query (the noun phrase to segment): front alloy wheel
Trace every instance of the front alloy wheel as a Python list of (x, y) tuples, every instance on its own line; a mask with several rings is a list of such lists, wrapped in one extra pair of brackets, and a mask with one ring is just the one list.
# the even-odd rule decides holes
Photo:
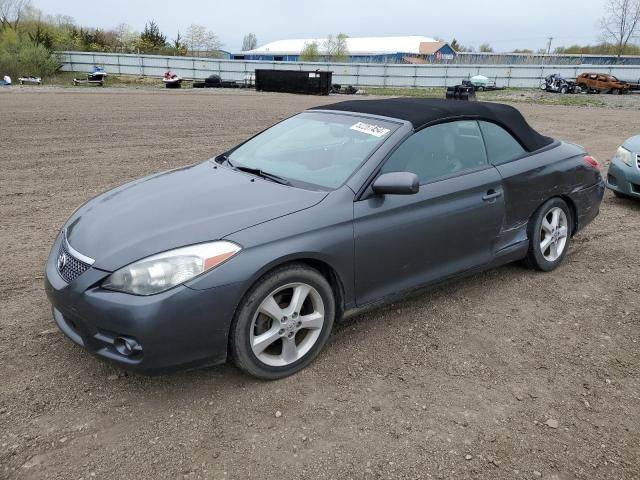
[(250, 340), (252, 351), (259, 361), (267, 365), (277, 367), (288, 366), (307, 354), (319, 338), (324, 322), (325, 313), (324, 304), (320, 295), (316, 289), (306, 283), (291, 283), (278, 288), (264, 299), (254, 315), (250, 331)]
[(313, 361), (325, 344), (333, 325), (335, 313), (335, 302), (334, 293), (327, 279), (315, 269), (303, 264), (291, 264), (279, 268), (265, 275), (248, 293), (238, 309), (231, 328), (229, 343), (231, 356), (234, 362), (241, 370), (262, 379), (278, 379), (300, 371)]

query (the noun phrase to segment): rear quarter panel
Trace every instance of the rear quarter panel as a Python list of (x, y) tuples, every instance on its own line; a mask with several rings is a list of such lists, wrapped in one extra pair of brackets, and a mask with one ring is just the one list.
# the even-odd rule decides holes
[(583, 211), (593, 209), (593, 199), (586, 199), (580, 192), (586, 189), (602, 184), (602, 178), (599, 171), (589, 166), (582, 159), (586, 153), (582, 147), (558, 141), (553, 147), (496, 167), (502, 176), (505, 199), (505, 215), (501, 237), (498, 243), (498, 250), (527, 239), (527, 226), (530, 218), (541, 205), (552, 197), (562, 197), (569, 203), (577, 218), (583, 217)]

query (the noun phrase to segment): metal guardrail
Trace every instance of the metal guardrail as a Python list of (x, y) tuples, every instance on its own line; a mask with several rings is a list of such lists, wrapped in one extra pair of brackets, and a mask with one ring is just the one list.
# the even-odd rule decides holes
[(102, 66), (108, 74), (161, 77), (168, 69), (186, 79), (201, 80), (212, 74), (219, 75), (223, 80), (243, 81), (247, 75), (253, 75), (256, 69), (310, 70), (333, 71), (333, 83), (363, 87), (417, 88), (453, 86), (474, 75), (483, 75), (495, 81), (497, 86), (524, 88), (537, 88), (545, 76), (555, 72), (571, 79), (584, 71), (594, 71), (611, 74), (623, 79), (640, 78), (640, 66), (549, 65), (435, 64), (421, 65), (288, 62), (205, 59), (207, 58), (87, 52), (59, 52), (63, 64), (62, 71), (90, 72), (95, 65)]

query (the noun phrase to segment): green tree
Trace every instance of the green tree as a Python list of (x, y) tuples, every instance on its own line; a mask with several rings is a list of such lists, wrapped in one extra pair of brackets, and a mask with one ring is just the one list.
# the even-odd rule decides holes
[(243, 41), (242, 47), (242, 51), (248, 51), (257, 48), (257, 38), (255, 34), (253, 33), (248, 33), (248, 34), (244, 36)]
[(469, 47), (465, 46), (458, 42), (458, 40), (454, 38), (449, 45), (457, 52), (471, 52), (474, 50), (473, 47)]
[[(605, 42), (595, 45), (577, 45), (577, 44), (566, 47), (560, 46), (554, 49), (554, 53), (559, 54), (576, 54), (609, 55), (617, 55), (617, 45)], [(640, 56), (640, 45), (628, 43), (622, 51), (622, 55), (631, 55)]]
[(215, 57), (221, 56), (220, 55), (219, 51), (222, 45), (216, 34), (208, 30), (205, 26), (192, 24), (188, 29), (185, 35), (185, 44), (189, 50), (192, 56), (197, 55), (199, 56), (204, 53), (210, 56)]
[(176, 38), (172, 41), (171, 46), (168, 50), (167, 54), (168, 53), (179, 56), (185, 56), (187, 53), (187, 48), (183, 41), (182, 35), (178, 31)]
[(111, 49), (117, 52), (131, 53), (135, 53), (138, 47), (138, 43), (140, 39), (140, 34), (136, 32), (128, 24), (122, 23), (114, 30), (115, 36), (115, 43)]
[(479, 51), (483, 53), (490, 53), (494, 52), (494, 50), (488, 43), (484, 43), (479, 46)]
[(15, 78), (22, 76), (31, 75), (45, 77), (55, 73), (61, 66), (59, 59), (49, 50), (42, 44), (35, 44), (31, 39), (28, 32), (18, 31), (12, 28), (8, 27), (0, 30), (0, 72), (4, 75), (8, 75)]
[(166, 35), (161, 32), (158, 26), (152, 19), (150, 22), (145, 24), (145, 27), (143, 31), (140, 36), (141, 42), (149, 46), (154, 49), (157, 49), (165, 47), (167, 43), (166, 39)]
[(349, 53), (347, 43), (348, 34), (340, 33), (334, 37), (334, 36), (330, 34), (327, 39), (324, 46), (327, 59), (333, 62), (346, 62), (349, 58)]
[(315, 40), (309, 43), (305, 43), (303, 50), (301, 51), (299, 59), (302, 61), (311, 62), (316, 62), (320, 61), (320, 51), (318, 43)]
[(31, 41), (34, 45), (42, 45), (48, 50), (52, 51), (54, 46), (54, 41), (53, 37), (46, 28), (44, 28), (41, 22), (37, 22), (36, 29), (34, 32), (28, 32), (28, 36)]

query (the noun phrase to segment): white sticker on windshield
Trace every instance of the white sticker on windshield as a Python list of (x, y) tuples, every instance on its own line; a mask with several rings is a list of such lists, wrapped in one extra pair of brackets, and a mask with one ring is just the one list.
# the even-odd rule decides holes
[(359, 122), (350, 127), (351, 131), (352, 130), (367, 134), (372, 135), (376, 137), (382, 137), (387, 134), (390, 130), (386, 128), (377, 125), (369, 124), (363, 122)]

